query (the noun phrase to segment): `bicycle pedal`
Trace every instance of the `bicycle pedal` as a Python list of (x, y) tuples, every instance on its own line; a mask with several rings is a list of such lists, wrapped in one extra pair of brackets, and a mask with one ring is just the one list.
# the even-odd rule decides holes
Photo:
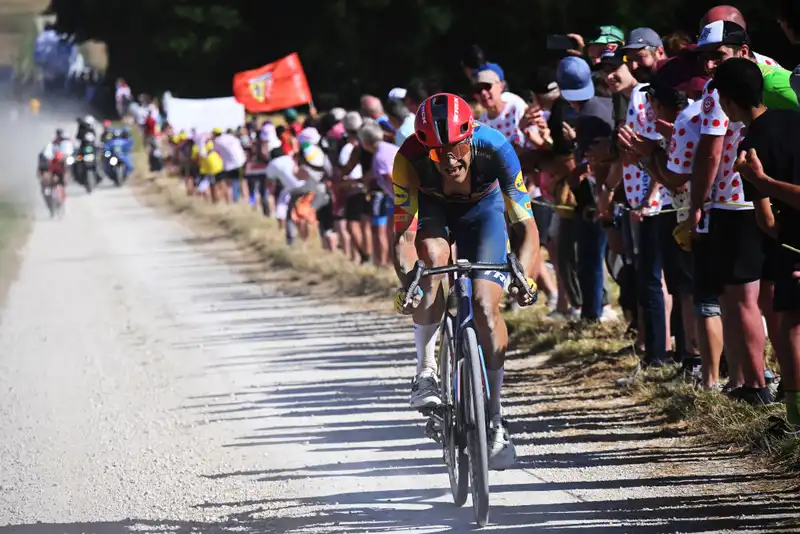
[(442, 435), (441, 428), (437, 428), (436, 422), (430, 418), (426, 425), (425, 430), (425, 436), (435, 441), (441, 445), (443, 441)]

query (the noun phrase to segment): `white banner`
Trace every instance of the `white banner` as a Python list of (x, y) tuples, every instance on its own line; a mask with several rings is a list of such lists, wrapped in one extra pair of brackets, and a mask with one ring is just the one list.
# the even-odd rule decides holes
[(164, 93), (163, 103), (167, 116), (167, 120), (176, 132), (184, 131), (189, 132), (194, 128), (199, 133), (211, 132), (214, 128), (220, 128), (224, 130), (231, 128), (236, 129), (245, 124), (245, 108), (232, 97), (205, 99), (191, 99), (173, 98), (170, 93)]

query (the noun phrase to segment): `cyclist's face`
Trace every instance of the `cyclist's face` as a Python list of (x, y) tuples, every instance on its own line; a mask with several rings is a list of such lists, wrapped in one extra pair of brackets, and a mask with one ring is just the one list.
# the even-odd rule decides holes
[(448, 145), (438, 149), (432, 149), (429, 154), (430, 158), (435, 164), (443, 177), (456, 183), (462, 183), (466, 180), (471, 160), (471, 137), (461, 142), (453, 145)]

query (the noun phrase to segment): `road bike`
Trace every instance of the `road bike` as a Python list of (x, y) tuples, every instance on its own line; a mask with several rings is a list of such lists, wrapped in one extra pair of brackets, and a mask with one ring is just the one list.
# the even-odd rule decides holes
[(470, 487), (476, 523), (482, 527), (488, 523), (489, 509), (488, 440), (490, 419), (488, 413), (490, 392), (484, 359), (474, 322), (472, 299), (473, 288), (470, 274), (480, 271), (494, 271), (496, 277), (502, 277), (502, 273), (510, 273), (514, 285), (525, 290), (535, 303), (538, 294), (529, 286), (522, 267), (514, 254), (508, 254), (506, 264), (477, 263), (461, 260), (444, 267), (426, 268), (423, 261), (417, 261), (410, 277), (405, 306), (408, 306), (423, 277), (454, 273), (453, 292), (447, 301), (454, 301), (445, 313), (442, 323), (439, 351), (439, 373), (442, 401), (440, 406), (423, 412), (430, 417), (425, 433), (442, 444), (444, 459), (448, 472), (455, 506), (464, 506)]

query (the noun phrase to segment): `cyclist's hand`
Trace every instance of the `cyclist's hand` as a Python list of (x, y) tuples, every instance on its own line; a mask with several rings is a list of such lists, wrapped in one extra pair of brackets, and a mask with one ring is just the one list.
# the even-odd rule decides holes
[(532, 305), (536, 303), (538, 299), (538, 286), (532, 278), (527, 278), (527, 282), (531, 290), (531, 296), (524, 289), (519, 287), (517, 283), (512, 283), (509, 289), (509, 293), (514, 297), (515, 297), (519, 305), (523, 307)]
[(413, 311), (420, 303), (422, 299), (423, 293), (421, 289), (417, 288), (415, 295), (410, 299), (410, 303), (406, 306), (405, 304), (406, 298), (406, 292), (405, 288), (398, 288), (395, 294), (394, 303), (395, 309), (399, 314), (410, 315)]

